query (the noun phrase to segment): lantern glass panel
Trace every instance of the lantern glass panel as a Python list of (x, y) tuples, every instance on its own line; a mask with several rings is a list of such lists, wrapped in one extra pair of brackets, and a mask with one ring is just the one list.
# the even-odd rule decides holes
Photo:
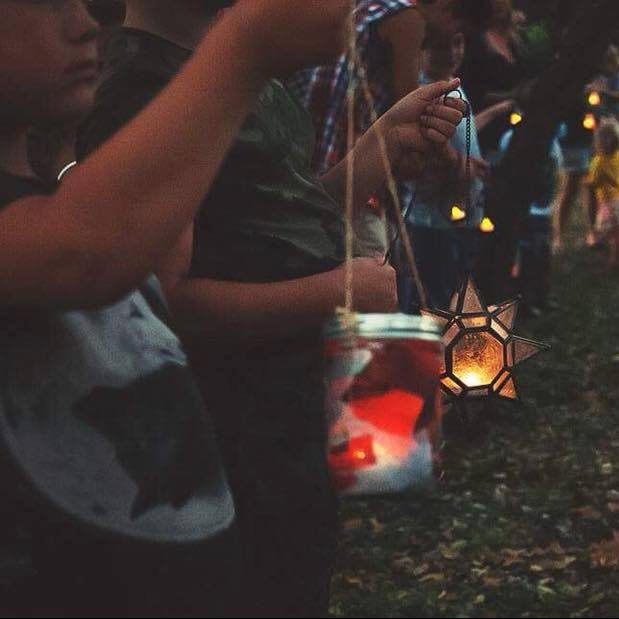
[(498, 377), (495, 383), (494, 384), (494, 391), (499, 392), (508, 378), (512, 377), (511, 376), (508, 370), (504, 369)]
[(491, 334), (484, 332), (477, 332), (473, 333), (465, 333), (454, 346), (452, 351), (453, 375), (469, 387), (473, 388), (490, 385), (503, 369), (503, 345)]
[(493, 330), (501, 339), (505, 341), (509, 336), (508, 332), (501, 324), (501, 323), (496, 320), (492, 320), (491, 325)]
[(534, 356), (540, 352), (541, 347), (537, 343), (517, 338), (514, 341), (514, 355), (516, 364), (520, 363)]
[(513, 378), (510, 378), (503, 386), (498, 392), (501, 397), (512, 399), (517, 399), (517, 394), (516, 387)]
[(466, 289), (464, 297), (463, 308), (463, 314), (477, 313), (484, 312), (485, 309), (480, 300), (477, 292), (471, 280), (469, 280)]
[(496, 316), (507, 329), (513, 329), (517, 313), (517, 303), (513, 303), (504, 309), (503, 309), (496, 314)]
[(462, 318), (462, 322), (464, 327), (468, 329), (469, 328), (485, 328), (487, 325), (487, 317), (483, 315), (477, 316)]

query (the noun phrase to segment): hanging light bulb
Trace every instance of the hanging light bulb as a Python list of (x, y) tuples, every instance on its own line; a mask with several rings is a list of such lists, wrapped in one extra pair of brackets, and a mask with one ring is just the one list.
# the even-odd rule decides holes
[(596, 91), (591, 91), (588, 97), (588, 101), (589, 105), (595, 107), (600, 105), (602, 101), (601, 98), (600, 93)]
[(591, 131), (596, 129), (597, 123), (596, 119), (593, 113), (586, 113), (583, 119), (583, 123), (582, 123), (584, 128)]
[(484, 217), (481, 222), (479, 227), (482, 233), (491, 233), (495, 231), (495, 226), (490, 217)]
[(510, 115), (509, 119), (510, 125), (515, 126), (521, 123), (523, 119), (523, 116), (521, 112), (517, 111), (513, 111)]
[(452, 222), (456, 222), (463, 221), (466, 217), (466, 212), (458, 204), (454, 204), (451, 209), (450, 217)]

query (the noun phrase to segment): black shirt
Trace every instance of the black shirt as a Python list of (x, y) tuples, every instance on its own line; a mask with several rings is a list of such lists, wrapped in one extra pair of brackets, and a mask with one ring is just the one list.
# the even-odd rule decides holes
[[(511, 91), (516, 87), (527, 77), (519, 55), (514, 51), (517, 60), (512, 64), (503, 56), (490, 48), (483, 34), (469, 38), (467, 42), (466, 56), (460, 72), (464, 89), (469, 97), (474, 113), (481, 112), (491, 104), (485, 99), (489, 93), (506, 93)], [(500, 117), (489, 124), (479, 135), (482, 151), (487, 152), (497, 150), (500, 137), (509, 127), (506, 117)]]

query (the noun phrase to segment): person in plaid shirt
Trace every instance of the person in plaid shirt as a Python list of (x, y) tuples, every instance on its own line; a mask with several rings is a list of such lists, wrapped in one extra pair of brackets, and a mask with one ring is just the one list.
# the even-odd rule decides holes
[[(437, 37), (452, 33), (461, 28), (463, 19), (473, 17), (466, 0), (358, 0), (355, 21), (357, 33), (357, 47), (361, 64), (365, 67), (378, 115), (382, 114), (401, 98), (416, 88), (420, 67), (421, 48), (427, 36)], [(314, 156), (314, 168), (320, 175), (341, 161), (346, 154), (347, 128), (346, 95), (351, 77), (346, 54), (342, 55), (334, 65), (318, 67), (300, 72), (292, 78), (288, 85), (310, 112), (316, 129), (317, 141)], [(355, 134), (357, 139), (371, 126), (371, 116), (362, 91), (358, 90), (356, 105)]]
[[(318, 173), (323, 173), (338, 163), (346, 154), (347, 121), (346, 116), (346, 102), (347, 90), (351, 76), (346, 55), (342, 55), (335, 65), (318, 67), (301, 72), (292, 79), (289, 86), (311, 113), (317, 133), (317, 141), (314, 156), (314, 167)], [(390, 76), (388, 70), (388, 56), (386, 47), (378, 35), (377, 24), (400, 13), (411, 13), (415, 0), (380, 0), (376, 1), (360, 0), (355, 15), (360, 60), (367, 69), (368, 77), (371, 82), (379, 113), (385, 111), (393, 101)], [(365, 132), (371, 123), (367, 107), (358, 105), (355, 123), (355, 133), (357, 138)], [(413, 14), (413, 21), (419, 22), (419, 29), (423, 32), (423, 25), (417, 14)], [(416, 74), (412, 86), (416, 88)], [(363, 95), (359, 92), (359, 104)]]
[[(430, 38), (444, 38), (463, 28), (465, 22), (475, 19), (485, 0), (358, 0), (355, 15), (359, 60), (365, 70), (375, 103), (375, 111), (380, 116), (404, 96), (418, 87), (422, 45)], [(289, 88), (310, 112), (316, 131), (316, 144), (312, 167), (321, 176), (343, 159), (347, 152), (347, 91), (351, 77), (347, 55), (342, 55), (334, 65), (317, 67), (296, 74), (288, 83)], [(372, 199), (365, 208), (359, 208), (356, 213), (355, 230), (357, 243), (356, 252), (362, 255), (387, 252), (387, 236), (383, 211), (379, 199)], [(355, 142), (361, 137), (372, 124), (371, 112), (365, 100), (363, 91), (358, 88), (355, 103)]]

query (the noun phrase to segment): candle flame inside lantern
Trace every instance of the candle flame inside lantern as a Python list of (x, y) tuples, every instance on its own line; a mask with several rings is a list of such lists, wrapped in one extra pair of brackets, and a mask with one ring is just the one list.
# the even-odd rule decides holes
[(463, 221), (466, 217), (466, 212), (458, 205), (456, 204), (452, 206), (451, 213), (451, 222)]
[(478, 387), (482, 386), (486, 383), (478, 372), (470, 371), (463, 374), (462, 377), (463, 382), (469, 387)]
[(518, 125), (523, 119), (523, 115), (519, 112), (512, 112), (510, 115), (510, 123), (513, 127), (514, 126)]
[(601, 103), (601, 98), (600, 94), (596, 91), (592, 91), (589, 95), (588, 100), (589, 105), (594, 106), (599, 106)]
[(485, 233), (490, 233), (494, 232), (495, 228), (494, 224), (490, 218), (488, 217), (484, 217), (481, 222), (480, 225), (480, 230)]
[(595, 117), (592, 113), (588, 113), (584, 116), (583, 121), (583, 127), (588, 130), (593, 130), (596, 128), (597, 124)]
[(486, 332), (465, 333), (453, 349), (453, 374), (467, 386), (473, 388), (491, 384), (503, 369), (503, 346), (494, 336)]

